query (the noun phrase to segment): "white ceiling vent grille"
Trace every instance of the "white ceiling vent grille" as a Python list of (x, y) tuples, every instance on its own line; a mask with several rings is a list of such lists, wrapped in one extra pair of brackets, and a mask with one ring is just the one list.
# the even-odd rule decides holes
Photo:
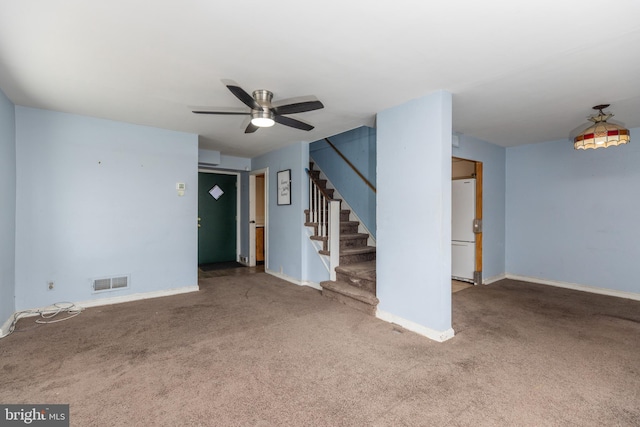
[(129, 287), (129, 276), (116, 276), (118, 277), (102, 278), (92, 280), (93, 290), (96, 292), (104, 291), (121, 289)]

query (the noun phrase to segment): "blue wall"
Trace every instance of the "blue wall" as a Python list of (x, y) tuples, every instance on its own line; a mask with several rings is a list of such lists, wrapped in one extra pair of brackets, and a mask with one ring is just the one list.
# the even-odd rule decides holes
[(15, 311), (14, 297), (15, 285), (15, 225), (16, 203), (16, 158), (15, 123), (15, 109), (13, 104), (0, 90), (0, 180), (1, 184), (0, 189), (0, 327)]
[(505, 214), (506, 204), (505, 200), (506, 182), (506, 149), (479, 139), (463, 135), (459, 139), (459, 147), (452, 147), (452, 156), (483, 162), (483, 279), (497, 278), (505, 273)]
[[(317, 283), (321, 280), (328, 280), (328, 273), (322, 274), (321, 262), (318, 254), (310, 244), (308, 235), (304, 232), (304, 210), (308, 208), (308, 178), (304, 169), (309, 163), (309, 152), (308, 143), (300, 142), (252, 159), (252, 170), (258, 170), (268, 168), (268, 203), (267, 256), (265, 268), (268, 272), (299, 282), (310, 281)], [(291, 205), (277, 205), (277, 172), (286, 169), (291, 169)]]
[[(267, 178), (269, 183), (268, 206), (268, 228), (267, 233), (268, 257), (265, 269), (297, 279), (302, 278), (302, 260), (300, 251), (303, 234), (303, 214), (306, 198), (302, 199), (303, 187), (306, 188), (306, 180), (303, 169), (303, 150), (307, 145), (298, 143), (263, 155), (252, 159), (252, 169), (257, 170), (269, 167)], [(291, 169), (291, 205), (277, 205), (277, 193), (276, 176), (277, 172), (286, 169)]]
[[(365, 227), (376, 237), (376, 195), (365, 183), (329, 145), (326, 141), (322, 140), (311, 143), (310, 148), (310, 156), (318, 166), (322, 170), (344, 199), (358, 216)], [(368, 127), (360, 127), (328, 138), (343, 154), (375, 187), (376, 183), (376, 130)]]
[[(197, 285), (197, 170), (198, 158), (197, 135), (163, 130), (56, 112), (20, 107), (16, 107), (17, 196), (16, 211), (16, 310), (37, 307), (60, 301), (81, 301)], [(131, 275), (131, 289), (95, 294), (91, 290), (91, 279), (122, 274)], [(175, 188), (177, 182), (186, 183), (186, 194), (179, 198)], [(49, 279), (56, 283), (54, 291), (45, 289)]]
[(384, 111), (377, 115), (378, 194), (377, 218), (377, 293), (380, 300), (379, 310), (417, 324), (446, 339), (452, 335), (451, 324), (451, 141), (452, 100), (449, 92), (440, 91)]
[(640, 129), (631, 129), (631, 143), (624, 146), (577, 152), (567, 140), (563, 140), (508, 148), (506, 154), (507, 163), (506, 208), (506, 271), (511, 274), (623, 291), (639, 293), (638, 268), (640, 232), (638, 226), (638, 214), (640, 207)]

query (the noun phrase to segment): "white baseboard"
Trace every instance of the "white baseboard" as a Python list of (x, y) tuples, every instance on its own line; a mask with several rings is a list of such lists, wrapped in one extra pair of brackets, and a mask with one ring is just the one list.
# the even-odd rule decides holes
[(490, 284), (498, 281), (507, 278), (507, 275), (505, 273), (501, 273), (501, 274), (483, 279), (482, 284), (484, 285), (488, 285)]
[(506, 278), (510, 279), (558, 287), (586, 292), (611, 296), (628, 299), (636, 300), (640, 301), (640, 293), (636, 293), (596, 287), (573, 283), (537, 278), (535, 277), (523, 276), (506, 273)]
[[(198, 285), (178, 288), (127, 295), (115, 297), (97, 299), (74, 303), (75, 306), (85, 308), (109, 305), (121, 303), (174, 295), (192, 292), (199, 291)], [(20, 318), (38, 316), (42, 311), (55, 310), (52, 304), (48, 306), (24, 310), (14, 313), (2, 326), (0, 330), (0, 338), (7, 335), (12, 324), (16, 314), (20, 313)]]
[(321, 291), (322, 289), (321, 285), (317, 283), (309, 281), (303, 281), (302, 284), (303, 286), (307, 286)]
[(85, 308), (101, 306), (148, 299), (181, 294), (199, 291), (199, 287), (196, 285), (194, 286), (189, 286), (164, 290), (132, 294), (115, 297), (97, 299), (74, 303), (77, 305)]
[(9, 331), (14, 319), (14, 315), (12, 314), (4, 323), (0, 328), (0, 338), (2, 338), (9, 334)]
[(274, 270), (265, 269), (265, 272), (273, 276), (288, 282), (295, 284), (299, 286), (308, 286), (318, 290), (322, 290), (322, 287), (317, 283), (309, 281), (305, 281), (299, 280), (287, 275), (273, 271)]
[(437, 331), (414, 322), (378, 309), (376, 313), (376, 317), (390, 323), (396, 324), (406, 329), (438, 342), (443, 342), (454, 337), (455, 333), (452, 327), (444, 331)]

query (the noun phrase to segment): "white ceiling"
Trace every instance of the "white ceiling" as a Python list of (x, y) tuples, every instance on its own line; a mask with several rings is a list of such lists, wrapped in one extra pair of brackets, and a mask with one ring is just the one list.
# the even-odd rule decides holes
[[(223, 154), (250, 157), (299, 141), (312, 141), (363, 125), (374, 125), (376, 113), (442, 88), (454, 94), (454, 131), (506, 146), (568, 138), (573, 129), (585, 123), (593, 105), (609, 102), (616, 119), (629, 127), (640, 127), (640, 0), (547, 0), (525, 1), (489, 0), (426, 1), (414, 0), (326, 0), (311, 2), (296, 0), (255, 1), (251, 0), (1, 0), (0, 5), (0, 87), (15, 104), (80, 114), (199, 134), (201, 148), (220, 150)], [(326, 105), (324, 109), (291, 116), (317, 126), (308, 133), (280, 125), (244, 135), (245, 116), (199, 116), (191, 113), (191, 107), (242, 108), (242, 104), (222, 85), (221, 79), (233, 79), (248, 92), (264, 88), (274, 92), (274, 101), (313, 94)]]

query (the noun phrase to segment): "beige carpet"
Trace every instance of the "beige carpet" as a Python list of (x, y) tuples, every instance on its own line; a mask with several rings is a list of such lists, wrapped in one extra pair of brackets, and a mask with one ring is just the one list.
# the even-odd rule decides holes
[(640, 302), (506, 280), (487, 286), (476, 286), (452, 295), (455, 339), (439, 344), (321, 297), (318, 291), (284, 282), (264, 273), (202, 278), (201, 292), (90, 309), (70, 321), (36, 327), (31, 319), (20, 320), (19, 331), (0, 341), (0, 403), (71, 403), (71, 426), (535, 426), (640, 426)]

